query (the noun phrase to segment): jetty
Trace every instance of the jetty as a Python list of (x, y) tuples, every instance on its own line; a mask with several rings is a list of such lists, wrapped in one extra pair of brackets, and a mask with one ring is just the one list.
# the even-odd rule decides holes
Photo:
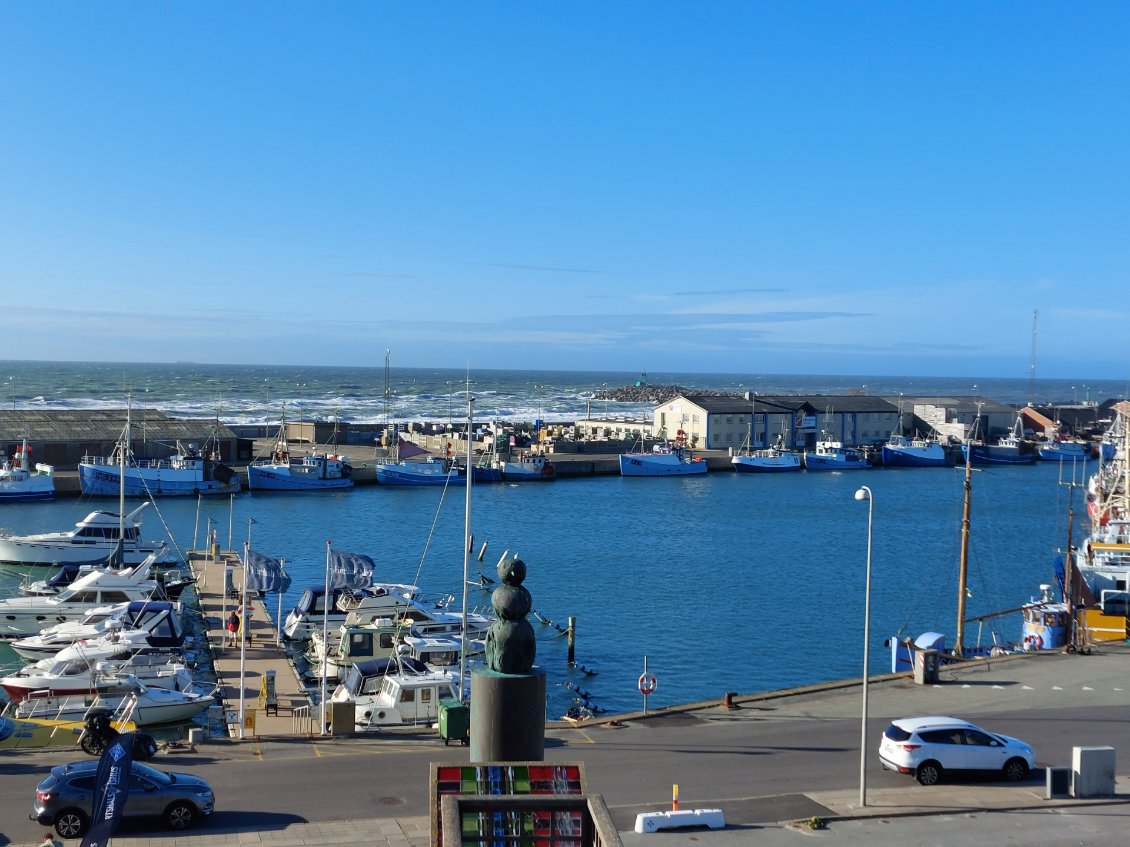
[(236, 551), (219, 549), (217, 544), (213, 549), (189, 552), (189, 565), (196, 579), (195, 585), (204, 631), (223, 701), (224, 725), (231, 738), (318, 734), (319, 715), (315, 714), (295, 667), (289, 658), (279, 630), (282, 616), (279, 608), (265, 608), (277, 595), (266, 595), (266, 602), (255, 592), (248, 593), (243, 618), (245, 624), (234, 646), (229, 646), (225, 623), (231, 612), (239, 608), (243, 595), (243, 563)]

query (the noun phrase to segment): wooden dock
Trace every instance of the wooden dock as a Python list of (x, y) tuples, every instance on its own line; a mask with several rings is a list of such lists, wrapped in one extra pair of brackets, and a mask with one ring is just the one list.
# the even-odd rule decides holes
[[(240, 634), (247, 639), (228, 647), (225, 623), (232, 610), (238, 608), (241, 600), (243, 571), (242, 561), (235, 551), (216, 550), (214, 556), (212, 551), (192, 551), (189, 555), (189, 564), (196, 578), (196, 589), (211, 656), (222, 694), (226, 725), (231, 738), (249, 740), (265, 736), (318, 735), (319, 710), (312, 707), (275, 627), (282, 622), (277, 605), (268, 613), (263, 600), (249, 595), (247, 599), (249, 625)], [(274, 698), (266, 696), (266, 682), (273, 671)], [(232, 592), (225, 591), (225, 571), (230, 567)], [(240, 695), (241, 663), (242, 667), (243, 718), (240, 722)], [(277, 603), (277, 595), (265, 595), (266, 603)]]

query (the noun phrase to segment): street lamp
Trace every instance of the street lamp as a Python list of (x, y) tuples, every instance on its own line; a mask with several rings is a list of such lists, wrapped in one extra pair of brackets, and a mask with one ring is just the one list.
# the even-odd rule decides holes
[(863, 658), (862, 705), (860, 766), (860, 807), (866, 807), (866, 768), (869, 667), (869, 632), (872, 532), (873, 496), (869, 486), (861, 486), (855, 493), (855, 500), (868, 500), (868, 522), (866, 568)]

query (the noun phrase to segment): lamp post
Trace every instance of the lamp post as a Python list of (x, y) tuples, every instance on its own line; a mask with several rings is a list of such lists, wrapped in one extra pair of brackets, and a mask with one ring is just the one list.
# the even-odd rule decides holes
[(860, 767), (860, 807), (866, 807), (866, 766), (867, 744), (868, 693), (869, 671), (869, 631), (872, 534), (873, 498), (871, 489), (867, 486), (861, 486), (855, 493), (855, 500), (868, 500), (868, 521), (866, 567), (864, 623), (862, 700)]

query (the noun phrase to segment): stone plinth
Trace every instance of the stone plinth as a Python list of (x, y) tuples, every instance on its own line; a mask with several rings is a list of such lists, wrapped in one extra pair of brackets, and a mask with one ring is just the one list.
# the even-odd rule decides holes
[(526, 673), (506, 674), (486, 668), (476, 668), (471, 675), (471, 701), (470, 762), (507, 761), (544, 761), (546, 678), (544, 669), (536, 666)]

